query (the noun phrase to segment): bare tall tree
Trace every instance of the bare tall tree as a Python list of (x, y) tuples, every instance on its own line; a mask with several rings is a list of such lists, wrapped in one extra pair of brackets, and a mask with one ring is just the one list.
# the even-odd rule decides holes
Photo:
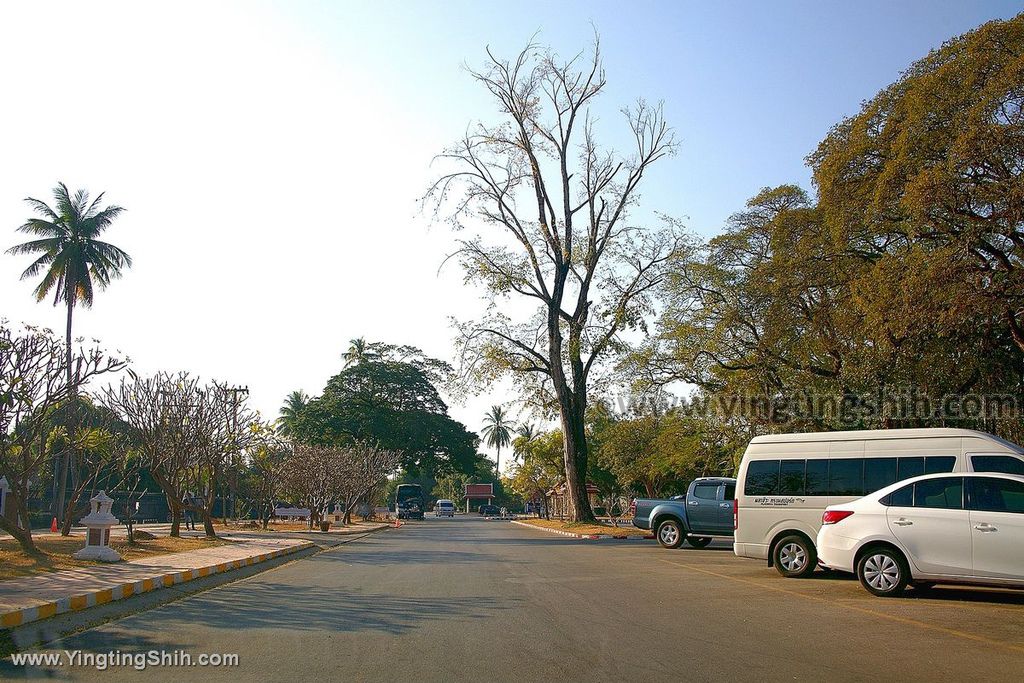
[[(620, 333), (642, 323), (649, 310), (651, 290), (661, 282), (665, 262), (682, 241), (672, 220), (658, 229), (627, 224), (629, 210), (638, 202), (638, 187), (651, 165), (675, 151), (675, 142), (660, 107), (641, 101), (624, 112), (633, 149), (631, 155), (619, 155), (599, 145), (590, 106), (607, 84), (597, 41), (589, 58), (581, 54), (565, 62), (531, 44), (510, 62), (489, 52), (486, 67), (471, 74), (496, 100), (503, 120), (493, 125), (480, 124), (438, 157), (448, 167), (427, 193), (458, 231), (470, 222), (488, 232), (461, 239), (457, 254), (469, 280), (483, 285), (493, 298), (488, 313), (481, 320), (459, 324), (463, 378), (481, 381), (510, 372), (527, 391), (551, 397), (547, 406), (558, 411), (564, 436), (564, 463), (570, 519), (581, 521), (594, 519), (586, 493), (588, 453), (584, 424), (589, 382), (596, 365), (621, 343)], [(496, 300), (515, 297), (536, 305), (530, 319), (515, 321), (501, 313)]]

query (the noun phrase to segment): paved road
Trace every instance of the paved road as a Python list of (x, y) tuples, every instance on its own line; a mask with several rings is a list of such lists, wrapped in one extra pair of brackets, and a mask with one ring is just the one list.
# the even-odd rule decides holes
[[(52, 646), (56, 649), (135, 652), (158, 649), (240, 654), (240, 667), (201, 671), (203, 679), (365, 681), (477, 681), (880, 680), (1019, 680), (1024, 666), (1024, 594), (947, 588), (898, 600), (873, 599), (853, 581), (837, 578), (786, 581), (757, 562), (735, 558), (728, 548), (666, 551), (649, 542), (576, 541), (496, 521), (459, 517), (427, 520), (392, 529), (246, 579), (78, 634)], [(91, 680), (194, 680), (199, 670), (161, 669), (104, 671), (62, 668), (33, 674)]]

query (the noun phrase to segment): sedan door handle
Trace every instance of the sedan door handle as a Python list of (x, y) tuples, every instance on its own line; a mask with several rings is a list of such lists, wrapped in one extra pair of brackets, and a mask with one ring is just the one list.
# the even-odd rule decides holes
[(688, 502), (688, 505), (695, 506), (699, 504), (697, 501), (692, 501)]
[(996, 532), (998, 528), (986, 523), (975, 525), (974, 529), (983, 532)]
[(893, 522), (893, 524), (900, 526), (908, 526), (913, 525), (913, 522), (909, 520), (903, 519), (898, 519)]

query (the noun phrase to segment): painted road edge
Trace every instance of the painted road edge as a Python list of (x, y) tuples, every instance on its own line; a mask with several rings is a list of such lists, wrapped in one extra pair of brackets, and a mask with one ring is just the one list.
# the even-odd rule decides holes
[(316, 546), (313, 542), (304, 542), (293, 546), (234, 560), (155, 576), (109, 588), (92, 591), (62, 598), (55, 601), (18, 609), (0, 614), (0, 628), (11, 628), (59, 614), (81, 610), (166, 587), (171, 587), (199, 578), (226, 572), (260, 563)]

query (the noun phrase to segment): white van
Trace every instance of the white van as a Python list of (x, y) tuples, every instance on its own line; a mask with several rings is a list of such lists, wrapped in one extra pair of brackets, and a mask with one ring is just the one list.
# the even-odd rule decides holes
[(435, 516), (438, 517), (446, 516), (450, 517), (454, 517), (455, 509), (454, 502), (449, 499), (439, 499), (436, 503), (434, 508)]
[(1024, 449), (990, 434), (971, 430), (947, 428), (925, 428), (766, 435), (752, 439), (739, 466), (734, 507), (734, 551), (737, 556), (766, 560), (786, 577), (809, 576), (818, 563), (814, 544), (826, 506), (848, 502), (901, 480), (923, 474), (974, 471), (1024, 475)]

